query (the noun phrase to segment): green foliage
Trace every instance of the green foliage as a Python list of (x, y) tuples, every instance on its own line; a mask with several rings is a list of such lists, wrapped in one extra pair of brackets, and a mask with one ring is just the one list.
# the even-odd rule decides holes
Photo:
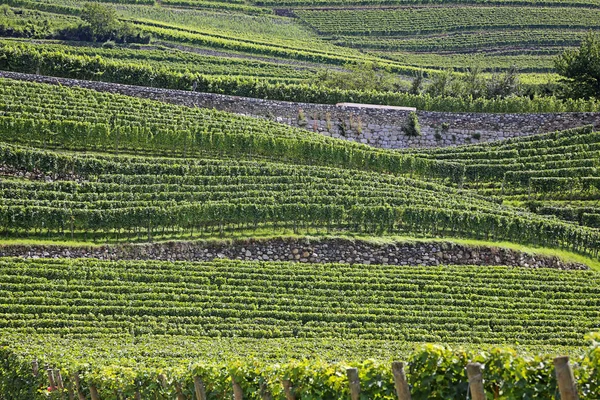
[(475, 67), (470, 69), (467, 73), (461, 76), (457, 76), (451, 69), (432, 75), (430, 82), (426, 87), (425, 91), (432, 96), (453, 97), (464, 99), (468, 102), (479, 99), (502, 99), (520, 94), (519, 78), (515, 66), (503, 73), (495, 73), (488, 79), (483, 77), (479, 68)]
[(0, 45), (0, 69), (29, 73), (40, 72), (45, 75), (84, 79), (100, 80), (118, 83), (186, 90), (190, 90), (196, 81), (198, 91), (261, 98), (312, 103), (335, 104), (341, 102), (354, 102), (415, 107), (420, 110), (467, 112), (490, 112), (494, 113), (509, 112), (518, 113), (535, 112), (592, 111), (600, 110), (600, 101), (561, 100), (551, 97), (511, 97), (504, 99), (477, 99), (424, 95), (412, 95), (408, 93), (344, 90), (319, 87), (314, 85), (298, 84), (273, 83), (255, 79), (231, 77), (225, 75), (213, 76), (186, 72), (150, 65), (144, 60), (135, 62), (67, 53), (63, 51), (38, 50), (32, 46)]
[(557, 72), (565, 78), (565, 82), (568, 88), (569, 95), (578, 98), (600, 98), (600, 36), (590, 32), (587, 37), (583, 40), (579, 49), (566, 51), (556, 59), (555, 65)]
[(537, 28), (542, 27), (558, 29), (567, 25), (570, 29), (587, 29), (600, 27), (600, 16), (586, 8), (574, 7), (570, 8), (529, 6), (529, 7), (505, 5), (501, 7), (478, 6), (460, 7), (447, 5), (439, 7), (410, 7), (391, 9), (308, 9), (294, 10), (297, 16), (320, 33), (331, 35), (360, 36), (380, 36), (401, 37), (439, 32), (511, 29), (528, 27)]
[(598, 177), (600, 153), (600, 134), (593, 131), (593, 126), (585, 126), (580, 128), (474, 145), (426, 150), (412, 150), (410, 154), (420, 154), (428, 158), (463, 164), (465, 168), (465, 183), (481, 195), (488, 196), (496, 196), (501, 199), (525, 204), (529, 210), (544, 215), (550, 215), (585, 226), (594, 227), (599, 226), (595, 217), (600, 209), (597, 199), (600, 192), (600, 178)]
[(86, 3), (83, 7), (81, 14), (81, 18), (89, 24), (92, 35), (96, 38), (103, 38), (112, 35), (120, 26), (115, 9), (109, 6), (104, 5), (100, 3)]
[[(261, 352), (263, 343), (246, 341), (241, 343), (219, 339), (207, 340), (191, 337), (181, 340), (166, 336), (147, 336), (130, 342), (127, 336), (104, 334), (91, 338), (64, 338), (53, 335), (6, 333), (4, 337), (12, 343), (0, 348), (0, 384), (4, 393), (34, 400), (66, 397), (67, 393), (48, 393), (45, 373), (34, 378), (31, 372), (31, 359), (49, 363), (61, 371), (66, 387), (76, 389), (73, 374), (78, 373), (83, 392), (92, 384), (97, 386), (103, 399), (114, 400), (134, 397), (137, 391), (144, 398), (176, 398), (177, 392), (194, 399), (194, 377), (201, 378), (209, 400), (226, 399), (232, 396), (232, 378), (241, 385), (244, 398), (257, 399), (271, 396), (275, 399), (285, 399), (281, 381), (290, 380), (295, 396), (310, 399), (336, 399), (349, 397), (348, 381), (345, 372), (348, 367), (358, 368), (361, 387), (361, 398), (392, 400), (396, 398), (390, 363), (383, 360), (332, 361), (327, 359), (327, 346), (334, 345), (334, 341), (322, 339), (315, 343), (313, 349), (322, 352), (316, 357), (309, 348), (300, 349), (313, 356), (302, 359), (287, 358), (291, 353), (279, 353), (277, 357), (285, 357), (280, 363)], [(443, 399), (467, 397), (468, 384), (464, 366), (469, 362), (485, 363), (483, 372), (485, 393), (490, 398), (508, 399), (523, 398), (555, 398), (557, 385), (551, 357), (533, 349), (520, 353), (511, 348), (484, 346), (481, 350), (435, 345), (425, 345), (406, 353), (407, 375), (413, 399)], [(596, 333), (588, 336), (595, 344), (571, 357), (580, 396), (584, 398), (596, 398), (600, 395), (598, 373), (600, 362)], [(237, 355), (229, 346), (240, 346), (244, 349)], [(159, 374), (165, 374), (165, 384), (158, 378)], [(211, 352), (210, 343), (219, 351)], [(273, 340), (274, 344), (286, 342)]]
[(339, 72), (332, 70), (321, 70), (316, 77), (317, 84), (324, 87), (344, 90), (367, 91), (394, 91), (398, 89), (400, 85), (398, 78), (379, 66), (375, 63), (362, 63), (360, 64), (346, 64), (343, 68), (348, 72)]
[(416, 112), (410, 112), (408, 115), (407, 120), (405, 124), (402, 128), (402, 130), (407, 136), (414, 137), (420, 136), (421, 134), (420, 126), (418, 120), (418, 116)]
[[(101, 261), (93, 259), (32, 259), (0, 258), (0, 274), (3, 280), (2, 320), (1, 334), (26, 333), (88, 337), (107, 335), (122, 335), (143, 340), (145, 335), (172, 335), (184, 342), (186, 338), (298, 338), (350, 340), (379, 340), (383, 342), (417, 343), (428, 342), (457, 343), (518, 342), (525, 345), (581, 346), (585, 344), (584, 335), (595, 327), (596, 294), (600, 276), (597, 272), (481, 266), (415, 266), (324, 264), (222, 260), (199, 262), (135, 261)], [(426, 359), (417, 358), (412, 363), (416, 371), (427, 370), (440, 365), (440, 358), (446, 358), (447, 366), (461, 370), (447, 372), (454, 380), (467, 363), (442, 354), (434, 357), (428, 350)], [(561, 297), (555, 295), (557, 286), (561, 288)], [(395, 356), (384, 349), (384, 357)], [(404, 294), (401, 298), (392, 294), (399, 291)], [(432, 385), (424, 380), (423, 389)], [(451, 382), (442, 386), (455, 387)]]
[(58, 15), (40, 11), (35, 11), (17, 8), (13, 9), (6, 4), (3, 4), (0, 9), (0, 36), (38, 38), (52, 38), (59, 37), (63, 30), (75, 27), (80, 20), (75, 17), (64, 15)]

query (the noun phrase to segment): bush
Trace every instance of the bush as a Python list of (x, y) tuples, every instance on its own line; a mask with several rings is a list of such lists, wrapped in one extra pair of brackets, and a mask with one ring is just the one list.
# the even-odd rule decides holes
[(581, 45), (579, 49), (572, 50), (568, 50), (559, 56), (555, 62), (555, 66), (557, 73), (563, 76), (563, 83), (565, 83), (568, 89), (568, 95), (575, 98), (600, 98), (600, 36), (590, 32)]
[(142, 32), (131, 24), (119, 21), (115, 9), (109, 6), (97, 3), (88, 3), (84, 5), (81, 14), (81, 18), (85, 22), (76, 27), (71, 27), (61, 30), (57, 35), (59, 39), (67, 40), (105, 42), (122, 43), (141, 43), (146, 44), (150, 42), (150, 36)]
[(420, 126), (416, 112), (410, 112), (406, 123), (402, 128), (402, 130), (407, 136), (414, 137), (420, 136), (421, 134)]

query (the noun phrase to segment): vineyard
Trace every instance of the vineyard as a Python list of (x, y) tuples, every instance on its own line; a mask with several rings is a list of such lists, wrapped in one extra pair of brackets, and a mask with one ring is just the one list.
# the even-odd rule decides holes
[(465, 185), (472, 188), (481, 195), (502, 198), (505, 203), (523, 207), (542, 215), (550, 215), (586, 226), (600, 228), (600, 207), (599, 199), (600, 178), (598, 174), (598, 145), (599, 135), (591, 127), (485, 144), (435, 150), (425, 153), (426, 157), (465, 165)]
[[(75, 0), (0, 0), (0, 400), (291, 400), (600, 399), (600, 136), (596, 116), (600, 109), (599, 98), (572, 95), (556, 72), (555, 58), (600, 31), (600, 0), (102, 0), (93, 4)], [(384, 108), (350, 111), (338, 102), (415, 107), (417, 112), (396, 110), (405, 120), (398, 134), (410, 136), (410, 149), (371, 148), (366, 137), (386, 130), (397, 115)], [(451, 146), (427, 148), (427, 141)]]
[[(552, 112), (598, 110), (597, 102), (587, 100), (580, 104), (561, 97), (553, 67), (556, 55), (579, 44), (589, 32), (600, 29), (597, 10), (600, 4), (593, 0), (488, 1), (352, 0), (292, 0), (275, 3), (263, 0), (212, 1), (208, 0), (115, 0), (106, 2), (134, 35), (130, 41), (146, 44), (121, 42), (102, 47), (73, 41), (70, 35), (83, 21), (82, 2), (71, 0), (1, 0), (5, 11), (0, 13), (0, 66), (3, 70), (169, 88), (273, 99), (322, 103), (354, 102), (411, 106), (434, 111), (529, 112), (533, 110)], [(501, 71), (517, 70), (523, 87), (516, 97), (463, 99), (439, 98), (429, 92), (409, 93), (410, 84), (415, 76), (435, 77), (443, 70), (452, 69), (458, 78), (477, 66), (488, 80)], [(357, 65), (376, 65), (378, 69), (394, 76), (396, 89), (359, 90), (323, 85), (311, 78), (318, 71), (342, 71)]]

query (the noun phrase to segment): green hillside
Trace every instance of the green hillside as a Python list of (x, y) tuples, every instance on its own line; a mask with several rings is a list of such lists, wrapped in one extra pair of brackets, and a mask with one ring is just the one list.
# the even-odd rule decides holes
[[(565, 384), (585, 399), (600, 399), (600, 132), (592, 126), (476, 144), (438, 148), (382, 149), (277, 122), (282, 116), (253, 117), (193, 106), (172, 105), (162, 91), (147, 90), (148, 98), (119, 95), (115, 86), (94, 90), (71, 86), (72, 82), (11, 75), (0, 79), (0, 400), (197, 400), (406, 399), (401, 390), (404, 384), (414, 400), (476, 398), (479, 386), (465, 367), (472, 362), (484, 363), (481, 391), (492, 399), (567, 399)], [(307, 103), (356, 102), (416, 107), (420, 111), (483, 112), (494, 113), (599, 112), (598, 98), (570, 93), (554, 72), (554, 59), (600, 28), (599, 0), (435, 1), (405, 0), (130, 0), (90, 3), (73, 0), (0, 0), (0, 71)], [(553, 361), (568, 354), (573, 375)], [(307, 117), (299, 104), (298, 127)]]
[[(345, 380), (328, 378), (351, 364), (380, 383), (364, 389), (368, 396), (393, 398), (389, 360), (408, 359), (415, 398), (429, 398), (446, 389), (459, 396), (467, 392), (461, 372), (450, 372), (444, 363), (455, 358), (493, 363), (505, 356), (513, 360), (497, 372), (521, 368), (529, 351), (552, 355), (566, 353), (597, 369), (597, 358), (585, 351), (587, 333), (598, 330), (598, 272), (487, 266), (452, 266), (305, 264), (290, 262), (217, 260), (199, 263), (2, 258), (0, 262), (2, 357), (6, 362), (0, 369), (0, 393), (30, 399), (80, 392), (83, 397), (115, 399), (162, 395), (164, 399), (195, 397), (194, 377), (200, 378), (213, 399), (231, 396), (233, 378), (249, 399), (266, 392), (281, 399), (285, 395), (281, 381), (292, 375), (301, 398), (316, 390), (315, 380), (324, 380), (322, 398), (346, 396)], [(27, 243), (36, 255), (36, 245), (61, 242), (65, 245), (290, 235), (359, 235), (373, 238), (400, 235), (414, 238), (485, 241), (489, 244), (542, 247), (538, 257), (577, 254), (577, 259), (596, 267), (600, 240), (592, 209), (581, 214), (582, 220), (550, 216), (544, 211), (558, 203), (597, 199), (595, 146), (598, 136), (590, 127), (493, 143), (441, 149), (403, 151), (381, 150), (258, 119), (93, 91), (2, 79), (0, 150), (3, 177), (0, 183), (0, 231), (7, 243)], [(33, 358), (61, 373), (61, 385), (43, 375), (30, 378)], [(420, 389), (418, 385), (430, 373), (446, 374), (448, 382)], [(533, 385), (532, 377), (522, 377), (518, 388), (503, 386), (505, 393), (517, 394)], [(582, 385), (597, 385), (597, 376), (582, 368), (577, 375)], [(420, 348), (424, 342), (462, 346), (469, 352), (434, 347)], [(550, 378), (537, 389), (546, 394), (556, 391), (556, 381)], [(67, 348), (64, 352), (44, 351), (41, 342)], [(435, 368), (419, 364), (420, 356), (435, 359)], [(512, 345), (519, 350), (490, 350), (497, 345)], [(523, 210), (524, 201), (535, 200), (538, 206)], [(550, 367), (535, 368), (541, 374), (553, 376)], [(566, 194), (560, 181), (568, 179), (571, 190)]]
[[(426, 97), (448, 96), (427, 85), (442, 71), (453, 70), (457, 80), (472, 70), (481, 71), (481, 77), (490, 85), (500, 72), (518, 71), (520, 86), (508, 94), (491, 93), (483, 97), (491, 103), (516, 95), (525, 103), (515, 108), (516, 112), (528, 112), (531, 97), (552, 98), (554, 103), (547, 111), (579, 111), (599, 108), (597, 104), (577, 105), (554, 98), (562, 96), (554, 66), (557, 55), (578, 45), (588, 33), (600, 29), (596, 1), (461, 1), (299, 1), (278, 2), (241, 0), (228, 2), (186, 0), (109, 2), (119, 20), (128, 27), (121, 30), (132, 37), (102, 45), (90, 42), (89, 31), (77, 31), (85, 22), (84, 2), (69, 0), (4, 0), (4, 10), (0, 15), (0, 69), (51, 75), (190, 90), (194, 81), (201, 83), (196, 90), (264, 98), (274, 98), (324, 103), (351, 101), (403, 105), (442, 111), (457, 111), (448, 104), (427, 105)], [(357, 88), (315, 79), (319, 72), (343, 73), (352, 68), (369, 68), (373, 66), (395, 84), (377, 86), (378, 95)], [(412, 80), (421, 74), (426, 77), (421, 93), (409, 93)], [(475, 109), (467, 93), (451, 94), (463, 98), (459, 112)], [(486, 108), (496, 113), (503, 108), (492, 103)]]
[(598, 168), (599, 164), (598, 145), (599, 135), (590, 127), (579, 129), (494, 142), (481, 145), (474, 145), (432, 150), (420, 154), (428, 158), (465, 165), (465, 184), (483, 196), (492, 196), (503, 199), (504, 203), (519, 206), (544, 215), (552, 215), (564, 220), (572, 221), (584, 226), (600, 228), (599, 209), (599, 181)]

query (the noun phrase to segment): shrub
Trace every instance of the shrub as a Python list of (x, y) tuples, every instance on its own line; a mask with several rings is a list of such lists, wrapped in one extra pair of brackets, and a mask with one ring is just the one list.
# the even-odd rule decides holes
[(421, 135), (421, 132), (417, 114), (415, 113), (417, 112), (410, 112), (408, 116), (407, 122), (405, 124), (402, 128), (402, 131), (408, 136), (412, 137), (416, 137)]

